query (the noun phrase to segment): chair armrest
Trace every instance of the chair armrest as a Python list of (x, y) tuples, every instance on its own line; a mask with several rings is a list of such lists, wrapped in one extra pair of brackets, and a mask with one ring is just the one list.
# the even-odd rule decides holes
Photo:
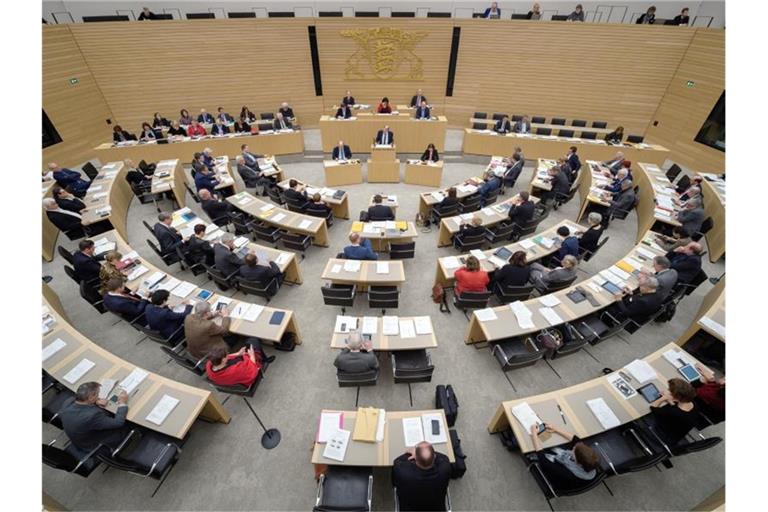
[(325, 478), (325, 474), (323, 473), (319, 477), (316, 495), (316, 500), (315, 507), (319, 506), (321, 502), (323, 493), (322, 491)]
[(600, 337), (598, 333), (593, 329), (587, 323), (582, 321), (581, 324), (583, 326), (590, 331), (594, 335), (596, 339), (599, 339)]
[(239, 271), (239, 269), (232, 272), (232, 273), (226, 276), (225, 275), (225, 279), (228, 281), (231, 281), (236, 275)]
[(535, 352), (540, 352), (540, 350), (533, 341), (534, 340), (530, 337), (526, 337), (525, 342), (531, 346)]
[(660, 443), (670, 456), (673, 456), (673, 454), (668, 446), (656, 433), (652, 426), (651, 426), (647, 424), (645, 425), (647, 429), (656, 440)]
[(146, 313), (142, 312), (132, 320), (129, 322), (131, 326), (133, 326), (137, 325), (137, 322), (145, 319), (145, 314)]
[(120, 444), (116, 449), (112, 451), (112, 456), (117, 456), (133, 437), (136, 434), (138, 434), (138, 431), (136, 429), (132, 429), (126, 436)]
[(150, 476), (154, 471), (158, 463), (162, 460), (166, 453), (170, 450), (173, 445), (171, 443), (167, 443), (156, 459), (155, 459), (146, 476)]
[(606, 315), (611, 321), (615, 322), (616, 325), (621, 324), (621, 322), (612, 315), (606, 310), (605, 309), (602, 313), (602, 315)]
[(372, 496), (373, 476), (369, 474), (368, 486), (367, 497), (368, 511), (370, 512), (372, 508), (371, 506), (372, 502)]
[[(169, 338), (169, 340), (174, 339), (174, 338), (179, 332), (183, 332), (184, 330), (184, 325), (182, 324), (173, 332)], [(184, 336), (181, 341), (183, 343), (185, 340)], [(176, 348), (175, 346), (174, 349)]]
[(202, 365), (207, 361), (208, 356), (207, 354), (197, 361), (194, 368), (196, 369)]
[(577, 329), (573, 327), (570, 323), (567, 322), (564, 324), (566, 328), (571, 334), (571, 335), (580, 340), (584, 342), (585, 338)]
[(78, 462), (71, 472), (73, 473), (77, 472), (79, 468), (95, 455), (99, 450), (105, 447), (103, 444), (98, 444), (94, 449), (89, 452), (81, 459)]
[(548, 488), (552, 495), (556, 497), (557, 494), (549, 481), (546, 477), (543, 471), (537, 462), (532, 462), (528, 467), (529, 472), (532, 472), (534, 468), (541, 477), (546, 484)]
[(492, 354), (494, 354), (498, 351), (501, 355), (505, 362), (506, 363), (510, 362), (506, 355), (499, 347), (499, 345), (493, 345), (492, 349), (491, 350)]
[(648, 455), (652, 455), (652, 453), (650, 449), (640, 437), (634, 429), (630, 427), (627, 431), (627, 432), (631, 433), (633, 437), (638, 444)]
[(615, 466), (610, 458), (603, 448), (602, 448), (598, 442), (595, 442), (594, 445), (600, 453), (600, 455), (604, 458), (615, 475), (619, 475), (615, 468)]

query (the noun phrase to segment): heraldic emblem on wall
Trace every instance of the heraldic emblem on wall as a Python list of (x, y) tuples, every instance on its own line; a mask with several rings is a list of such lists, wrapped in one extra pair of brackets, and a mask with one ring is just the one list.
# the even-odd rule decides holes
[(342, 30), (339, 35), (355, 40), (359, 48), (346, 60), (345, 75), (346, 80), (381, 80), (404, 81), (418, 81), (423, 79), (423, 72), (422, 59), (414, 54), (414, 47), (427, 36), (426, 32), (415, 32), (392, 28), (374, 28), (372, 29), (360, 29)]

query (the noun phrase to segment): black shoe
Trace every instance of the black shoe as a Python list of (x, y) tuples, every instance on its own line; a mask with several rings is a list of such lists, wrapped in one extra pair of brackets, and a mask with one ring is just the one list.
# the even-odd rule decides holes
[(609, 368), (604, 368), (602, 371), (603, 374), (607, 375), (613, 372), (613, 370)]
[(266, 362), (268, 363), (272, 363), (276, 358), (277, 357), (273, 355), (266, 358)]

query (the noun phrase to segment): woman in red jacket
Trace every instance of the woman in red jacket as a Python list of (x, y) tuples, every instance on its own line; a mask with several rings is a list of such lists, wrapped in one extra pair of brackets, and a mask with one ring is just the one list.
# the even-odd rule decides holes
[(384, 97), (377, 107), (377, 113), (391, 114), (392, 113), (392, 109), (389, 103), (388, 97)]
[(459, 295), (464, 292), (481, 292), (486, 291), (489, 281), (489, 277), (486, 271), (481, 270), (479, 260), (474, 256), (467, 257), (465, 266), (455, 271), (455, 293)]
[(254, 383), (263, 366), (266, 356), (258, 343), (256, 347), (250, 345), (233, 354), (228, 354), (224, 348), (215, 348), (208, 353), (209, 358), (206, 364), (206, 373), (208, 378), (212, 383), (224, 386), (232, 386), (240, 384), (249, 387)]

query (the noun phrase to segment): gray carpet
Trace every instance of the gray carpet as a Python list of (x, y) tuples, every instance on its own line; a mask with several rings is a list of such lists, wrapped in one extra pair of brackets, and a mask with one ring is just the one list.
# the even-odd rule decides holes
[[(225, 406), (232, 416), (230, 425), (196, 422), (178, 464), (155, 498), (150, 498), (155, 482), (114, 470), (94, 472), (88, 480), (43, 466), (43, 490), (71, 510), (310, 510), (317, 492), (309, 457), (321, 408), (353, 409), (355, 388), (338, 389), (332, 364), (336, 353), (328, 347), (338, 308), (322, 305), (319, 276), (327, 260), (345, 245), (351, 221), (337, 221), (330, 231), (330, 249), (310, 248), (301, 266), (304, 284), (282, 288), (272, 304), (294, 311), (305, 342), (292, 353), (280, 353), (252, 402), (267, 426), (279, 427), (283, 437), (278, 449), (268, 451), (259, 446), (260, 428), (242, 401), (231, 399)], [(461, 437), (468, 469), (463, 479), (450, 482), (454, 510), (547, 510), (546, 502), (518, 456), (507, 451), (485, 429), (499, 402), (570, 386), (598, 376), (602, 367), (617, 367), (675, 340), (692, 323), (702, 297), (712, 287), (708, 282), (682, 302), (672, 323), (644, 327), (625, 342), (617, 338), (589, 349), (600, 360), (599, 364), (582, 352), (553, 362), (562, 379), (543, 363), (510, 373), (518, 392), (514, 392), (488, 350), (477, 350), (462, 341), (468, 323), (461, 313), (440, 314), (430, 298), (437, 257), (454, 253), (451, 248), (436, 249), (437, 230), (418, 236), (416, 259), (404, 261), (407, 280), (398, 312), (404, 315), (431, 315), (440, 347), (431, 352), (435, 370), (433, 382), (413, 385), (414, 409), (433, 408), (435, 384), (452, 383), (461, 402), (456, 427)], [(714, 449), (675, 460), (673, 470), (651, 470), (610, 479), (613, 497), (602, 486), (582, 496), (554, 500), (557, 510), (689, 510), (724, 484), (724, 443)], [(164, 358), (158, 346), (147, 340), (136, 346), (141, 335), (123, 321), (114, 326), (111, 314), (99, 315), (79, 297), (74, 284), (63, 272), (63, 261), (58, 255), (52, 263), (43, 265), (43, 274), (53, 275), (52, 288), (58, 293), (73, 324), (87, 336), (119, 356), (149, 370), (193, 386), (205, 386), (199, 379)], [(399, 194), (399, 219), (413, 220), (418, 208), (418, 193), (428, 188), (399, 184), (365, 184), (348, 187), (352, 217), (365, 207), (371, 194), (379, 192)], [(625, 221), (615, 221), (607, 232), (611, 239), (593, 260), (585, 264), (582, 279), (618, 261), (633, 245), (637, 219), (632, 215)], [(377, 386), (362, 388), (359, 403), (394, 410), (410, 410), (407, 385), (393, 385), (390, 365), (385, 363)], [(129, 242), (143, 257), (163, 268), (144, 240), (149, 236), (140, 220), (154, 221), (154, 207), (132, 202), (128, 217)], [(447, 158), (442, 183), (446, 186), (482, 172), (488, 158)], [(288, 176), (322, 185), (323, 171), (319, 159), (279, 158)], [(386, 511), (393, 508), (389, 471), (375, 470), (373, 508)], [(565, 218), (576, 218), (578, 198), (551, 215), (541, 226), (542, 230)], [(317, 131), (307, 131), (307, 149), (320, 149)], [(460, 151), (460, 132), (450, 132), (448, 150)], [(360, 297), (352, 314), (375, 314)], [(705, 269), (710, 276), (720, 276), (725, 265), (707, 263)], [(64, 434), (44, 424), (43, 442)], [(195, 278), (174, 266), (173, 274), (201, 284), (205, 276)], [(514, 191), (522, 189), (529, 182), (531, 167), (527, 167)], [(724, 435), (724, 425), (709, 428), (708, 434)], [(59, 243), (72, 250), (75, 244), (60, 237)]]

